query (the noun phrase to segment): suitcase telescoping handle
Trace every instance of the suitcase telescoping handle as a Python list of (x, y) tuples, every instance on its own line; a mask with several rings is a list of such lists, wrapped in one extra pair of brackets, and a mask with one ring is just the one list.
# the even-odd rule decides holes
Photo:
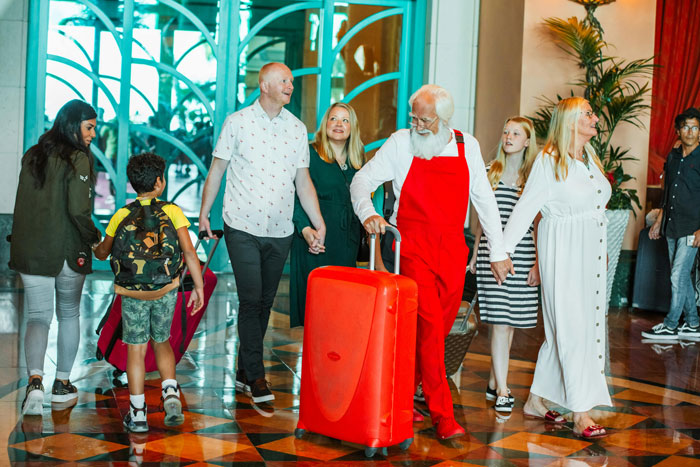
[[(206, 261), (202, 267), (202, 274), (204, 274), (217, 248), (220, 241), (223, 237), (224, 233), (223, 230), (212, 230), (212, 234), (214, 235), (215, 239), (215, 243), (213, 247), (210, 251), (207, 257)], [(207, 231), (200, 231), (198, 234), (198, 239), (194, 247), (195, 252), (203, 239), (207, 238)], [(184, 277), (186, 272), (186, 266), (183, 270), (182, 277)]]
[[(400, 251), (401, 235), (397, 228), (389, 224), (390, 225), (386, 225), (385, 229), (387, 233), (391, 232), (394, 236), (395, 242), (395, 252), (394, 273), (399, 275), (400, 267)], [(375, 264), (376, 260), (375, 256), (376, 238), (376, 234), (371, 234), (370, 237), (370, 248), (369, 246), (370, 253), (369, 270), (375, 270)]]

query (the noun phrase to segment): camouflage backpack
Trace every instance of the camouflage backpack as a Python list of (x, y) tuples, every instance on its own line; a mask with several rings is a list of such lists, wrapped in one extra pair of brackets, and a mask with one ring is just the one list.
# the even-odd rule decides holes
[(161, 207), (169, 203), (153, 199), (150, 205), (143, 205), (137, 200), (125, 207), (130, 211), (116, 229), (110, 260), (110, 264), (115, 276), (115, 283), (127, 289), (151, 291), (160, 289), (171, 282), (181, 272), (183, 265), (183, 256), (179, 244), (177, 232), (171, 220)]

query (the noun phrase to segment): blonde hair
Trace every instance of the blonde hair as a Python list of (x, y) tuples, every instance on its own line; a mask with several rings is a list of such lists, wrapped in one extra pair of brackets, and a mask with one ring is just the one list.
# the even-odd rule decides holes
[[(588, 101), (581, 97), (571, 97), (559, 101), (553, 112), (545, 145), (542, 153), (551, 157), (554, 163), (555, 180), (565, 180), (568, 175), (568, 165), (575, 158), (569, 152), (569, 148), (577, 143), (578, 135), (578, 121), (584, 106)], [(588, 159), (593, 161), (603, 174), (604, 172), (603, 166), (589, 141), (584, 144), (584, 152)]]
[(361, 140), (359, 124), (355, 111), (349, 104), (338, 102), (331, 105), (324, 114), (313, 140), (312, 145), (324, 162), (332, 163), (336, 161), (336, 156), (327, 135), (326, 128), (329, 116), (332, 109), (339, 107), (344, 109), (349, 113), (350, 127), (350, 135), (345, 144), (345, 150), (347, 154), (347, 159), (352, 167), (356, 169), (360, 169), (364, 163), (364, 146)]
[[(525, 148), (525, 151), (521, 166), (518, 172), (519, 174), (517, 182), (521, 192), (526, 183), (536, 157), (538, 153), (534, 126), (531, 120), (525, 117), (515, 116), (507, 119), (504, 124), (503, 131), (510, 122), (517, 123), (525, 133), (530, 144)], [(502, 137), (499, 142), (496, 158), (492, 162), (487, 175), (493, 190), (497, 189), (499, 183), (506, 165), (507, 157), (503, 148)]]

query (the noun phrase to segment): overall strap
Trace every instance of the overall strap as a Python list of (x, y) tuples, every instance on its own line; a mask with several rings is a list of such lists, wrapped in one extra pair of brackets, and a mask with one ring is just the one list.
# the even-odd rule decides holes
[(464, 137), (462, 132), (456, 129), (454, 130), (455, 138), (457, 144), (459, 156), (463, 158), (465, 157), (465, 152)]

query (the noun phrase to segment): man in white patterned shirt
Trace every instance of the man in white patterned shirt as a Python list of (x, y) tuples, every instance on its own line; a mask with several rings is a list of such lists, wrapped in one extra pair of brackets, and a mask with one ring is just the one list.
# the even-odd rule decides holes
[(228, 116), (223, 126), (213, 153), (213, 160), (203, 189), (199, 228), (212, 236), (209, 219), (209, 214), (220, 187), (223, 174), (227, 173), (223, 206), (224, 233), (239, 296), (238, 328), (239, 346), (235, 388), (251, 395), (253, 402), (257, 403), (275, 400), (265, 378), (263, 360), (263, 340), (268, 324), (270, 312), (292, 239), (293, 228), (292, 219), (295, 190), (304, 209), (315, 228), (314, 233), (316, 240), (309, 248), (317, 253), (323, 251), (326, 228), (321, 215), (315, 189), (308, 172), (309, 160), (308, 138), (306, 126), (283, 107), (289, 103), (293, 89), (293, 77), (289, 68), (282, 63), (267, 63), (259, 72), (260, 97), (255, 103)]

